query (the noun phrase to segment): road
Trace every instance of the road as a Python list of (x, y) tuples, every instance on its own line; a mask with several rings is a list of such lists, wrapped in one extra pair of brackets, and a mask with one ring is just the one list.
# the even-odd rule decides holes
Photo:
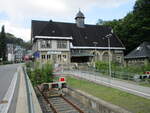
[(131, 83), (116, 79), (108, 78), (95, 74), (90, 73), (90, 74), (86, 72), (79, 71), (75, 70), (77, 71), (73, 70), (75, 71), (64, 71), (60, 73), (61, 75), (61, 73), (66, 74), (71, 74), (71, 75), (86, 79), (92, 81), (96, 83), (101, 84), (115, 88), (125, 91), (129, 93), (131, 93), (135, 95), (140, 96), (145, 98), (150, 99), (150, 88), (148, 87), (141, 86), (136, 84)]
[[(13, 64), (9, 65), (0, 65), (0, 103), (4, 97), (5, 97), (6, 93), (7, 92), (13, 78), (15, 73), (16, 72), (18, 67), (19, 67), (20, 64)], [(14, 107), (10, 109), (13, 109), (10, 111), (14, 111), (15, 110)], [(17, 94), (16, 91), (15, 94)], [(12, 104), (13, 106), (15, 105), (13, 104)], [(15, 99), (14, 102), (16, 101)], [(15, 96), (14, 98), (16, 98)]]

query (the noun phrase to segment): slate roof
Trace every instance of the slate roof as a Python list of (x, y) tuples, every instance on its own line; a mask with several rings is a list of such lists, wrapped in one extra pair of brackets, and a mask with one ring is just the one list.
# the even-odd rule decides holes
[(150, 42), (144, 42), (136, 48), (127, 55), (126, 54), (125, 59), (133, 59), (146, 58), (150, 58)]
[[(99, 43), (95, 46), (98, 47), (108, 47), (108, 42), (107, 38), (103, 38), (110, 33), (111, 33), (112, 28), (107, 26), (93, 25), (87, 25), (86, 23), (84, 28), (80, 28), (74, 23), (55, 22), (51, 21), (42, 21), (32, 20), (32, 31), (31, 29), (32, 34), (31, 35), (33, 39), (35, 35), (36, 36), (48, 36), (67, 37), (71, 37), (73, 38), (72, 42), (73, 46), (88, 47), (95, 47), (94, 43), (92, 42), (97, 42)], [(114, 34), (113, 33), (111, 38), (110, 36), (110, 45), (111, 47), (115, 47), (124, 48), (124, 46), (118, 37)]]

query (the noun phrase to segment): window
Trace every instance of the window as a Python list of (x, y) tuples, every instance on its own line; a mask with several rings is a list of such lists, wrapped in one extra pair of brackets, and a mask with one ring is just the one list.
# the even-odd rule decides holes
[(41, 42), (41, 48), (46, 48), (46, 42), (47, 41), (43, 40)]
[(51, 59), (51, 55), (47, 55), (47, 59)]
[(67, 48), (67, 41), (63, 41), (59, 40), (57, 42), (57, 48)]
[(42, 55), (42, 59), (45, 59), (45, 55)]
[(120, 56), (117, 56), (116, 60), (117, 60), (120, 64), (122, 60)]
[(51, 48), (51, 41), (50, 40), (46, 41), (48, 40), (42, 40), (41, 43), (41, 48)]
[(47, 48), (51, 48), (51, 41), (49, 39), (47, 42)]

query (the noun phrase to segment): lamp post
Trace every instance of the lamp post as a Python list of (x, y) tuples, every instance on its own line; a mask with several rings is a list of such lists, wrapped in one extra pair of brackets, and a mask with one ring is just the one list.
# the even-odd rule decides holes
[(109, 56), (109, 75), (111, 78), (111, 65), (110, 52), (110, 38), (112, 35), (113, 34), (109, 34), (105, 36), (108, 40), (108, 44)]
[(96, 44), (97, 46), (98, 42), (93, 42), (93, 43), (95, 47), (95, 55), (94, 62), (95, 60), (94, 66), (95, 68), (96, 58)]
[[(93, 42), (93, 43), (95, 47), (95, 56), (94, 61), (95, 59), (94, 66), (95, 68), (96, 66), (96, 58), (97, 60), (96, 56), (97, 58), (96, 49), (96, 45), (99, 43), (97, 42)], [(96, 81), (96, 74), (95, 76), (95, 83)]]

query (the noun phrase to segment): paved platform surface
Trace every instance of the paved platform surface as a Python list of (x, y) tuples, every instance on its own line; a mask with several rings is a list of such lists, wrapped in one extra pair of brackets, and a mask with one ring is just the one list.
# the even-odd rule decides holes
[[(29, 108), (27, 96), (27, 92), (25, 80), (25, 75), (23, 71), (22, 66), (24, 64), (12, 64), (8, 65), (0, 65), (0, 113), (5, 113), (3, 112), (12, 113), (28, 113), (28, 108)], [(30, 82), (30, 86), (32, 95), (32, 100), (34, 108), (35, 113), (42, 113), (36, 96), (33, 88)]]
[(21, 68), (19, 72), (20, 72), (19, 76), (20, 75), (19, 87), (18, 92), (18, 96), (16, 109), (16, 113), (29, 113), (29, 102), (27, 94), (30, 95), (28, 94), (32, 95), (31, 99), (33, 107), (32, 105), (32, 108), (34, 113), (42, 113), (42, 111), (38, 101), (37, 97), (35, 93), (32, 85), (30, 81), (27, 82), (30, 82), (29, 86), (31, 90), (31, 92), (27, 92), (27, 86), (25, 78), (25, 74), (23, 70), (23, 68)]
[(18, 88), (19, 92), (18, 90), (18, 96), (16, 109), (16, 113), (28, 113), (28, 108), (27, 93), (26, 86), (24, 74), (22, 68), (20, 70), (20, 76), (19, 89)]

